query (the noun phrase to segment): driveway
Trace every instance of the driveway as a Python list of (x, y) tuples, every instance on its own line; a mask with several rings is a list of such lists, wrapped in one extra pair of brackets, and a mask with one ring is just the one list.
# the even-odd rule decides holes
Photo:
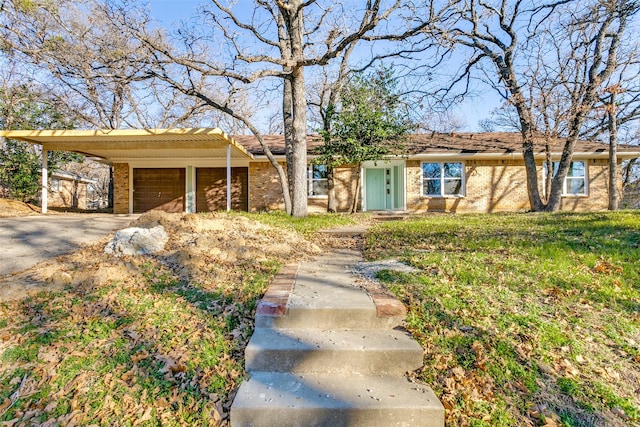
[(71, 252), (83, 245), (100, 239), (119, 229), (124, 228), (139, 215), (89, 214), (52, 214), (22, 217), (0, 218), (0, 276), (18, 272), (31, 267), (41, 261)]

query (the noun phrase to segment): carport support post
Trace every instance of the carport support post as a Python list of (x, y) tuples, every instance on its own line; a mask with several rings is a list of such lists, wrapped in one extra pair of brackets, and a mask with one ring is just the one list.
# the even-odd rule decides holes
[(41, 203), (41, 211), (43, 214), (47, 214), (48, 198), (48, 150), (43, 147), (42, 150), (42, 169), (41, 176), (42, 180)]
[(227, 175), (227, 211), (231, 211), (231, 145), (227, 145), (227, 151), (226, 155), (227, 165), (226, 169)]

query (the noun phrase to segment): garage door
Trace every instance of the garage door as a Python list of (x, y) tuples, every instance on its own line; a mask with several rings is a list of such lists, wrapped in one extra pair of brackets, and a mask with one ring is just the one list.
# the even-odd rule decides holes
[[(226, 210), (226, 199), (227, 195), (226, 180), (226, 168), (197, 168), (196, 173), (196, 208), (197, 212), (207, 212), (219, 210)], [(233, 210), (248, 211), (248, 168), (244, 167), (235, 167), (231, 169), (231, 207)]]
[(160, 210), (168, 212), (176, 212), (180, 213), (185, 211), (185, 168), (133, 168), (133, 212), (138, 213), (153, 210)]

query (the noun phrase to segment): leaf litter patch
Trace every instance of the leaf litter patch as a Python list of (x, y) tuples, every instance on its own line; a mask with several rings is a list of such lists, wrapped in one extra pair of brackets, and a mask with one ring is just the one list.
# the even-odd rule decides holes
[(186, 215), (151, 212), (142, 216), (131, 225), (143, 228), (164, 227), (170, 239), (163, 250), (153, 254), (112, 256), (103, 252), (107, 239), (1, 280), (0, 319), (0, 424), (8, 426), (31, 425), (228, 425), (228, 412), (236, 389), (246, 376), (242, 364), (244, 349), (252, 332), (255, 308), (266, 287), (282, 264), (312, 256), (321, 249), (298, 233), (271, 226), (240, 216), (221, 214)]

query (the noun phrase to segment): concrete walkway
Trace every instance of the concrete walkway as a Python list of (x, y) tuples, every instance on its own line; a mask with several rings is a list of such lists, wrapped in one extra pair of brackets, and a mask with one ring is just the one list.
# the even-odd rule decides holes
[(83, 245), (100, 239), (117, 230), (125, 227), (139, 215), (89, 214), (52, 214), (21, 217), (0, 218), (0, 276), (25, 270), (42, 261), (73, 251)]
[(359, 252), (349, 249), (336, 249), (298, 267), (289, 266), (275, 279), (258, 307), (256, 319), (256, 329), (245, 351), (245, 365), (251, 377), (240, 387), (231, 409), (231, 426), (240, 426), (444, 426), (444, 409), (429, 387), (409, 382), (404, 373), (422, 367), (422, 349), (401, 327), (405, 313), (403, 304), (383, 293), (371, 296), (357, 286), (351, 270), (361, 258)]

